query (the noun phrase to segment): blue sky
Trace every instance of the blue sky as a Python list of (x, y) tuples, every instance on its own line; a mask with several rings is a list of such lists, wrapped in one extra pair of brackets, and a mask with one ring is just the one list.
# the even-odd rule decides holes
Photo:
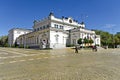
[[(43, 18), (48, 16), (51, 10), (52, 11), (53, 11), (56, 17), (66, 16), (67, 17), (72, 17), (80, 22), (82, 21), (81, 16), (82, 15), (84, 16), (83, 19), (83, 20), (86, 24), (86, 28), (91, 29), (96, 29), (101, 30), (108, 31), (112, 33), (120, 32), (120, 0), (0, 0), (0, 36), (5, 35), (7, 35), (9, 30), (12, 28), (17, 28), (17, 27), (21, 28), (25, 28), (32, 29), (34, 19), (35, 20), (39, 20)], [(84, 17), (86, 16), (88, 16), (88, 17)]]

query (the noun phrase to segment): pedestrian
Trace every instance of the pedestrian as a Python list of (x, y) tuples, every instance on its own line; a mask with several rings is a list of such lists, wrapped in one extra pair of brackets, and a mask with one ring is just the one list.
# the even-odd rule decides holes
[(92, 50), (96, 52), (97, 52), (97, 46), (96, 45), (92, 47)]
[(75, 53), (78, 53), (78, 49), (76, 45), (75, 48)]
[(94, 46), (92, 46), (92, 51), (94, 51)]
[(95, 44), (95, 52), (97, 52), (97, 46)]

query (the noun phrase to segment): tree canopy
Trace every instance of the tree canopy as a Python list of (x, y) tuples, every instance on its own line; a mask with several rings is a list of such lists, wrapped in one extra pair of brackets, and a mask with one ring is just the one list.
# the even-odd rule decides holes
[(100, 35), (101, 39), (101, 44), (102, 46), (106, 46), (106, 45), (110, 47), (113, 47), (115, 45), (120, 45), (120, 34), (114, 34), (116, 35), (112, 34), (111, 34), (108, 32), (103, 31), (99, 30), (95, 30), (96, 34), (99, 35)]
[(3, 47), (7, 47), (8, 45), (8, 36), (1, 36), (0, 39), (0, 46)]
[(80, 39), (79, 38), (77, 42), (79, 45), (82, 44), (82, 38), (81, 38)]

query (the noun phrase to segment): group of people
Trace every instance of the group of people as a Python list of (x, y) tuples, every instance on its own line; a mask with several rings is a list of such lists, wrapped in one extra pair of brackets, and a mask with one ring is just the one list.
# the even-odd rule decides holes
[[(96, 46), (92, 46), (92, 50), (96, 52), (97, 50), (97, 46), (95, 45)], [(75, 53), (78, 53), (78, 46), (75, 46)]]

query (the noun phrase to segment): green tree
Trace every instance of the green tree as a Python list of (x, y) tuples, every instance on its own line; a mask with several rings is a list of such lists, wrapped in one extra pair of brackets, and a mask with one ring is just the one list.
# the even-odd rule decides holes
[(95, 32), (98, 36), (99, 34), (101, 38), (101, 45), (104, 46), (109, 46), (110, 47), (113, 43), (113, 38), (112, 34), (111, 34), (108, 32), (103, 31), (99, 30), (95, 30)]
[(0, 41), (0, 46), (5, 47), (9, 46), (8, 45), (8, 36), (1, 36)]
[(114, 39), (115, 46), (116, 45), (120, 45), (120, 34), (115, 34)]
[(80, 46), (82, 43), (82, 38), (79, 38), (77, 42)]
[(84, 42), (86, 48), (86, 44), (90, 42), (89, 41), (87, 38), (84, 38), (83, 44)]
[(90, 45), (95, 42), (91, 39), (89, 41)]

